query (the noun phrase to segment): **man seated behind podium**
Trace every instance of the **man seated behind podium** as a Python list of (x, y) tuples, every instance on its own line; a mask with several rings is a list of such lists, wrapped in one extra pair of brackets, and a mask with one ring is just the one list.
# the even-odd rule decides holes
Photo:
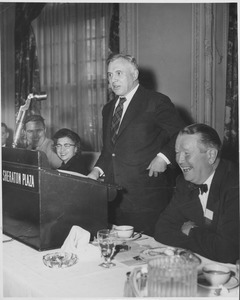
[(23, 127), (26, 133), (27, 149), (32, 150), (37, 150), (41, 151), (45, 153), (48, 159), (50, 167), (53, 169), (57, 169), (61, 165), (62, 161), (61, 160), (54, 151), (53, 148), (53, 141), (50, 139), (46, 137), (46, 129), (44, 120), (42, 116), (38, 115), (30, 115), (25, 119), (24, 123), (24, 127)]
[(9, 130), (6, 124), (2, 122), (1, 123), (1, 141), (2, 147), (11, 147), (11, 144), (9, 140)]
[[(188, 249), (203, 256), (216, 261), (227, 263), (235, 263), (239, 256), (239, 195), (238, 170), (231, 162), (220, 158), (221, 142), (217, 132), (212, 128), (204, 124), (193, 124), (181, 130), (177, 138), (175, 146), (176, 154), (176, 160), (183, 173), (177, 178), (176, 189), (172, 199), (168, 206), (160, 215), (155, 228), (155, 239), (160, 242), (167, 245)], [(202, 190), (194, 184), (200, 185), (204, 184), (205, 189)]]
[(60, 167), (57, 169), (71, 171), (83, 174), (83, 175), (87, 175), (88, 174), (88, 170), (81, 152), (81, 141), (79, 135), (71, 130), (66, 128), (62, 128), (55, 133), (53, 137), (54, 145), (57, 154), (60, 159), (61, 159), (62, 163)]

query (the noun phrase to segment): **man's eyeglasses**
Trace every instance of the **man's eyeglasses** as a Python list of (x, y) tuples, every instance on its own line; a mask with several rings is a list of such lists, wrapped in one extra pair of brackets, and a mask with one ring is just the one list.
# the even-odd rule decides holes
[(67, 149), (68, 149), (73, 146), (75, 146), (75, 144), (74, 144), (67, 143), (62, 145), (60, 144), (56, 144), (55, 147), (57, 149), (61, 149), (63, 147)]

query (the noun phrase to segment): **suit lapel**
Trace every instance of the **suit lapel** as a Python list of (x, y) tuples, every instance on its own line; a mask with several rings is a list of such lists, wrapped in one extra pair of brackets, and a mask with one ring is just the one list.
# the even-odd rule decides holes
[(213, 214), (217, 212), (218, 210), (220, 195), (221, 188), (222, 182), (221, 181), (222, 174), (226, 173), (225, 172), (225, 169), (223, 165), (220, 160), (220, 162), (215, 172), (210, 188), (208, 198), (207, 205), (206, 209), (207, 209), (212, 212), (213, 212)]
[(145, 98), (140, 85), (130, 102), (126, 112), (125, 113), (119, 128), (118, 137), (121, 135), (129, 124), (130, 123), (137, 117), (138, 117), (141, 112), (144, 111), (145, 107)]
[(109, 124), (108, 128), (109, 126), (110, 130), (111, 131), (112, 120), (115, 107), (116, 103), (118, 98), (116, 96), (116, 98), (113, 102), (110, 108), (110, 111), (108, 115), (109, 116), (108, 121), (108, 126)]
[(103, 127), (104, 125), (103, 131), (104, 131), (106, 135), (107, 141), (109, 141), (110, 145), (111, 146), (112, 146), (111, 139), (111, 128), (112, 118), (116, 102), (117, 102), (118, 97), (115, 97), (115, 99), (108, 103), (105, 109), (104, 116), (104, 122)]
[(186, 204), (186, 208), (185, 206), (186, 211), (190, 212), (191, 218), (196, 224), (203, 224), (204, 220), (203, 210), (202, 207), (199, 197), (198, 198), (199, 190), (197, 189), (193, 190), (189, 190), (188, 198), (189, 200)]

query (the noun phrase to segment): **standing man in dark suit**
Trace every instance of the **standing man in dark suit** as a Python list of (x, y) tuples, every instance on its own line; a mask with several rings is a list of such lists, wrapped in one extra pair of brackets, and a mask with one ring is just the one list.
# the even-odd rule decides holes
[(103, 109), (103, 148), (100, 156), (93, 170), (88, 176), (96, 180), (105, 173), (105, 182), (117, 184), (122, 187), (116, 199), (109, 204), (109, 221), (114, 224), (133, 225), (136, 231), (143, 231), (147, 234), (153, 235), (154, 227), (160, 212), (166, 207), (173, 192), (167, 176), (167, 165), (174, 165), (175, 157), (174, 149), (176, 137), (180, 129), (184, 127), (184, 123), (180, 118), (173, 104), (168, 97), (160, 93), (147, 90), (140, 85), (138, 79), (139, 72), (135, 59), (129, 55), (115, 54), (108, 59), (108, 78), (111, 89), (116, 94), (116, 99), (106, 104)]
[(238, 168), (232, 162), (220, 159), (221, 143), (220, 138), (215, 130), (209, 126), (204, 124), (193, 124), (183, 129), (179, 134), (176, 141), (176, 160), (183, 172), (177, 179), (176, 191), (169, 205), (160, 216), (156, 226), (155, 239), (162, 243), (173, 246), (188, 249), (210, 259), (221, 262), (228, 263), (235, 263), (239, 256), (239, 183)]

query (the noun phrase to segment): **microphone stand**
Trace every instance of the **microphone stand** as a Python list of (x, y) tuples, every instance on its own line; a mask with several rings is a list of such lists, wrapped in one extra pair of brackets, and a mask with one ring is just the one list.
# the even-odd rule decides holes
[(35, 99), (39, 101), (44, 100), (47, 98), (47, 95), (44, 91), (43, 93), (37, 94), (32, 94), (34, 93), (29, 94), (26, 100), (24, 105), (20, 106), (20, 107), (16, 120), (16, 129), (14, 138), (12, 146), (14, 148), (16, 148), (19, 142), (21, 135), (24, 123), (24, 121), (26, 113), (30, 106), (32, 98), (33, 99)]

